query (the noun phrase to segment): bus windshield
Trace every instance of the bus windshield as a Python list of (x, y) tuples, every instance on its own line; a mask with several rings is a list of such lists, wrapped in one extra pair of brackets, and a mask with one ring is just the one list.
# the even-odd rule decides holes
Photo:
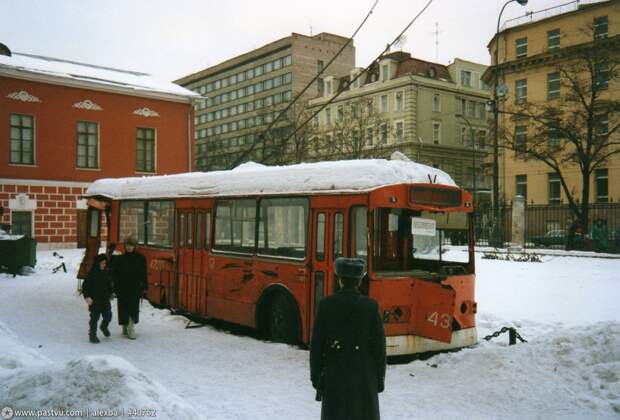
[(468, 238), (468, 214), (464, 212), (429, 212), (406, 209), (383, 208), (374, 210), (374, 271), (389, 272), (403, 272), (413, 270), (419, 270), (434, 272), (446, 271), (446, 267), (464, 267), (455, 271), (464, 274), (465, 267), (469, 261)]

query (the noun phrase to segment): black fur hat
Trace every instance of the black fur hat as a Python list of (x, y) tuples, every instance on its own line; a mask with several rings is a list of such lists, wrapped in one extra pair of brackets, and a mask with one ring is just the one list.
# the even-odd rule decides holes
[(359, 279), (363, 276), (365, 269), (365, 262), (363, 259), (353, 258), (349, 258), (341, 257), (336, 259), (335, 264), (335, 272), (338, 277), (343, 278), (352, 278)]
[(107, 262), (107, 258), (105, 254), (99, 254), (93, 258), (93, 269), (98, 270), (99, 270), (99, 266), (100, 262), (104, 260)]

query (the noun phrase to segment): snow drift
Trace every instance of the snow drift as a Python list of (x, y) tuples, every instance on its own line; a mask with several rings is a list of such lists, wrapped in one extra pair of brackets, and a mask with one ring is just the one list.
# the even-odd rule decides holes
[[(144, 303), (137, 341), (123, 339), (118, 325), (112, 325), (112, 337), (96, 347), (86, 340), (87, 313), (83, 299), (75, 294), (75, 276), (83, 250), (61, 250), (69, 272), (50, 273), (60, 260), (49, 251), (38, 251), (38, 266), (29, 275), (16, 278), (0, 273), (0, 351), (0, 408), (8, 402), (20, 407), (34, 406), (87, 409), (142, 406), (156, 408), (161, 419), (197, 418), (196, 411), (211, 420), (319, 419), (321, 405), (315, 402), (308, 371), (308, 351), (234, 334), (212, 327), (185, 329), (187, 319)], [(381, 415), (386, 420), (423, 420), (620, 419), (620, 292), (617, 276), (620, 260), (548, 256), (542, 264), (487, 260), (476, 257), (479, 338), (507, 326), (514, 326), (530, 342), (508, 347), (506, 334), (462, 351), (437, 355), (427, 360), (388, 366), (385, 392), (380, 395)], [(95, 350), (116, 356), (87, 356)]]
[(92, 355), (74, 359), (63, 365), (51, 362), (34, 350), (19, 342), (15, 334), (0, 322), (0, 347), (3, 351), (0, 355), (0, 407), (8, 406), (14, 409), (34, 410), (115, 410), (126, 415), (130, 409), (148, 409), (159, 418), (171, 418), (198, 419), (202, 418), (190, 405), (139, 371), (125, 359), (109, 355)]
[[(469, 419), (557, 418), (568, 419), (594, 418), (601, 419), (617, 417), (620, 413), (620, 322), (602, 322), (586, 327), (559, 328), (532, 339), (529, 343), (510, 346), (505, 345), (506, 337), (455, 353), (440, 354), (427, 361), (416, 361), (403, 370), (399, 367), (388, 370), (386, 389), (404, 388), (408, 383), (411, 390), (398, 398), (413, 401), (427, 401), (442, 395), (446, 397), (454, 417)], [(389, 419), (411, 418), (411, 413), (415, 412), (418, 419), (450, 418), (440, 401), (438, 411), (419, 413), (415, 407), (409, 406), (406, 413), (394, 408), (399, 407), (388, 392), (381, 402)], [(532, 331), (535, 325), (530, 325), (528, 331)]]

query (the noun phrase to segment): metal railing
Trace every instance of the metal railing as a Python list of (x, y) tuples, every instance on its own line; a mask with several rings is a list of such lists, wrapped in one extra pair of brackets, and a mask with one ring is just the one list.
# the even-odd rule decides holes
[(500, 28), (500, 32), (510, 28), (538, 21), (551, 17), (578, 10), (581, 4), (595, 3), (599, 1), (591, 1), (575, 0), (555, 6), (539, 10), (534, 12), (530, 11), (521, 16), (506, 20)]
[[(538, 248), (577, 249), (604, 252), (620, 253), (620, 203), (594, 203), (589, 205), (589, 218), (588, 227), (573, 226), (574, 217), (570, 208), (567, 204), (549, 205), (525, 205), (525, 217), (524, 236), (526, 248)], [(489, 207), (476, 210), (475, 224), (476, 242), (477, 246), (504, 246), (512, 241), (512, 207), (508, 205), (500, 207), (499, 240), (495, 243), (491, 240), (493, 229), (493, 210)]]

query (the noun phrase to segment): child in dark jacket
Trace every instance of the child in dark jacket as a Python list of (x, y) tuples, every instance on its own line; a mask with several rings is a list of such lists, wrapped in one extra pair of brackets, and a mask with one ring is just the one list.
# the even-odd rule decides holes
[(100, 328), (104, 335), (109, 338), (110, 334), (108, 327), (112, 317), (110, 300), (113, 292), (113, 287), (111, 278), (107, 270), (107, 258), (105, 254), (99, 254), (94, 259), (91, 271), (82, 286), (82, 292), (85, 300), (89, 307), (90, 314), (89, 329), (89, 339), (91, 343), (98, 343), (100, 342), (97, 336), (97, 326), (100, 316), (102, 316), (102, 320)]

